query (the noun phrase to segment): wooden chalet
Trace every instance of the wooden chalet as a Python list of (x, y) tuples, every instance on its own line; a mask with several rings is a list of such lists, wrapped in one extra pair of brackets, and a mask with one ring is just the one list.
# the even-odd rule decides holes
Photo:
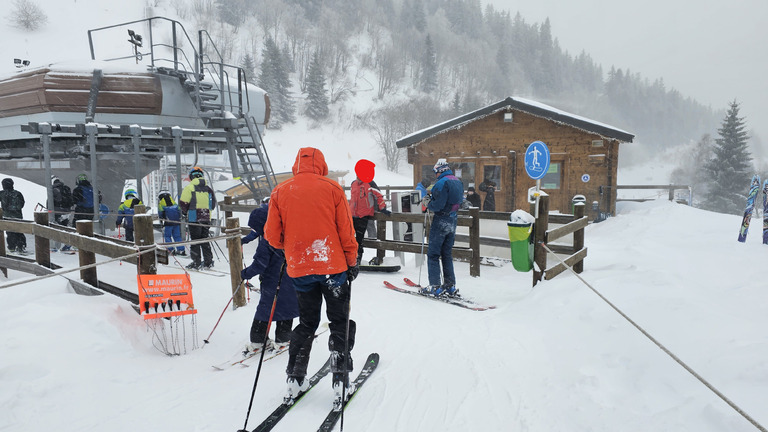
[(550, 197), (550, 211), (572, 214), (572, 200), (577, 194), (586, 197), (586, 215), (596, 219), (599, 212), (614, 214), (615, 210), (617, 169), (620, 143), (632, 142), (634, 135), (617, 128), (526, 99), (509, 97), (491, 105), (408, 135), (398, 140), (396, 144), (399, 148), (407, 148), (407, 161), (413, 165), (414, 183), (425, 177), (434, 182), (435, 176), (432, 169), (438, 158), (446, 158), (456, 175), (464, 184), (464, 189), (472, 185), (484, 200), (485, 194), (477, 188), (484, 179), (496, 183), (496, 211), (528, 210), (528, 190), (537, 183), (526, 174), (524, 164), (526, 147), (534, 141), (543, 141), (551, 152), (551, 162), (548, 173), (541, 180), (541, 187)]

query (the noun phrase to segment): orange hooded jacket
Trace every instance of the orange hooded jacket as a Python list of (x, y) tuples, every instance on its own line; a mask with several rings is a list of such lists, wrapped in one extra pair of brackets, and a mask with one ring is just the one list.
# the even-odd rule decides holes
[(279, 184), (272, 192), (269, 203), (269, 210), (265, 230), (265, 238), (273, 247), (285, 250), (288, 275), (293, 278), (309, 275), (337, 274), (356, 264), (358, 246), (356, 241), (352, 218), (346, 195), (342, 187), (336, 182), (326, 177), (328, 170), (322, 151), (308, 147), (299, 150), (292, 169), (294, 177)]

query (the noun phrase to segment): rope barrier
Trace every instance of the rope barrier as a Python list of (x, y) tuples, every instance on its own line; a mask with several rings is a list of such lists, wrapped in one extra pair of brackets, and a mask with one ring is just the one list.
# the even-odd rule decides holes
[(700, 375), (679, 358), (667, 348), (636, 323), (586, 281), (548, 247), (544, 242), (540, 244), (563, 265), (569, 270), (583, 283), (598, 296), (632, 325), (681, 366), (720, 398), (755, 427), (762, 432), (768, 432), (765, 428)]
[(0, 285), (0, 289), (8, 288), (26, 283), (34, 282), (52, 277), (58, 276), (75, 271), (83, 270), (141, 255), (149, 251), (156, 250), (162, 247), (180, 245), (189, 245), (210, 242), (214, 242), (218, 240), (234, 238), (240, 235), (229, 235), (225, 236), (209, 237), (209, 238), (176, 243), (157, 243), (152, 245), (142, 246), (134, 246), (139, 250), (138, 252), (110, 259), (103, 261), (74, 268), (60, 269), (49, 274), (19, 280)]
[(0, 289), (12, 287), (26, 283), (33, 282), (49, 278), (76, 271), (83, 270), (95, 267), (117, 261), (141, 255), (151, 250), (158, 249), (154, 244), (150, 246), (143, 246), (141, 247), (137, 246), (138, 249), (143, 249), (138, 252), (96, 263), (86, 265), (74, 268), (62, 269), (58, 270), (46, 275), (36, 276), (32, 278), (27, 278), (1, 285), (0, 284)]

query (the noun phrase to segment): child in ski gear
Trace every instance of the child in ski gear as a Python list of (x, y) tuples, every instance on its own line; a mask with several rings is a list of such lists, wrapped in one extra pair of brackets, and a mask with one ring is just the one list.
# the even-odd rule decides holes
[[(3, 210), (3, 218), (23, 219), (22, 209), (25, 204), (24, 197), (22, 193), (14, 189), (14, 181), (10, 178), (6, 178), (2, 180), (2, 191), (0, 191), (0, 204)], [(7, 242), (9, 251), (12, 252), (24, 253), (26, 250), (26, 238), (23, 233), (7, 232)]]
[(52, 184), (54, 217), (54, 223), (65, 226), (69, 226), (69, 219), (72, 208), (73, 202), (71, 189), (62, 182), (55, 174), (51, 179)]
[[(94, 213), (93, 187), (84, 173), (77, 176), (75, 189), (72, 192), (72, 197), (75, 205), (74, 212), (74, 218), (72, 226), (75, 226), (77, 220), (92, 220)], [(99, 191), (99, 200), (101, 199)]]
[[(355, 321), (349, 319), (350, 282), (357, 276), (357, 245), (352, 218), (345, 192), (338, 183), (326, 177), (328, 169), (324, 156), (319, 149), (308, 147), (299, 150), (292, 169), (294, 176), (275, 187), (271, 195), (264, 237), (273, 247), (284, 250), (287, 265), (286, 272), (293, 280), (299, 306), (300, 320), (291, 337), (287, 374), (288, 393), (286, 399), (290, 401), (309, 386), (305, 378), (314, 334), (320, 322), (321, 307), (324, 299), (331, 334), (328, 342), (332, 361), (333, 383), (336, 389), (345, 388), (352, 365), (349, 353), (353, 349), (356, 329)], [(349, 351), (345, 352), (346, 343)]]
[(485, 179), (479, 186), (480, 191), (486, 192), (486, 196), (483, 202), (483, 211), (495, 211), (495, 191), (496, 183), (489, 179)]
[[(242, 239), (242, 243), (246, 244), (258, 238), (259, 242), (251, 264), (241, 272), (241, 279), (247, 280), (259, 275), (260, 287), (260, 298), (252, 324), (250, 332), (250, 343), (247, 348), (253, 351), (264, 346), (272, 304), (279, 284), (280, 288), (276, 302), (273, 319), (276, 323), (275, 336), (275, 344), (282, 346), (287, 345), (290, 341), (292, 333), (293, 319), (299, 316), (298, 302), (291, 277), (281, 272), (285, 259), (283, 250), (273, 248), (263, 237), (269, 207), (267, 197), (262, 204), (250, 213), (248, 225), (253, 230)], [(268, 348), (270, 344), (269, 338), (266, 337)]]
[[(207, 239), (209, 235), (211, 216), (211, 211), (216, 207), (216, 200), (214, 191), (206, 182), (202, 169), (198, 167), (193, 167), (189, 174), (190, 182), (182, 192), (179, 203), (183, 216), (189, 223), (188, 227), (191, 240)], [(209, 242), (192, 244), (189, 251), (193, 262), (186, 267), (197, 270), (205, 268), (212, 268), (214, 264), (211, 246)]]
[[(69, 187), (64, 184), (57, 176), (52, 175), (51, 180), (53, 199), (53, 207), (54, 211), (53, 216), (53, 223), (64, 226), (69, 226), (70, 222), (72, 208), (73, 204), (72, 193)], [(70, 245), (65, 245), (61, 248), (61, 243), (54, 241), (52, 246), (54, 251), (60, 249), (60, 246), (62, 251), (72, 250)]]
[[(442, 158), (437, 161), (433, 169), (438, 178), (431, 190), (431, 196), (427, 196), (427, 208), (435, 213), (429, 232), (428, 259), (428, 266), (429, 286), (423, 289), (423, 293), (439, 296), (445, 293), (450, 296), (458, 295), (452, 259), (452, 249), (454, 242), (457, 223), (457, 211), (463, 199), (463, 184), (458, 178), (454, 176), (446, 160)], [(441, 277), (440, 268), (441, 262), (443, 280), (441, 285)]]
[[(177, 204), (173, 201), (169, 191), (164, 190), (159, 193), (158, 200), (158, 218), (162, 221), (164, 240), (167, 243), (182, 241), (180, 226), (181, 216), (181, 210)], [(184, 246), (177, 246), (168, 249), (171, 254), (184, 256), (186, 255)]]
[(471, 207), (475, 207), (480, 208), (481, 206), (481, 199), (479, 195), (475, 192), (475, 188), (473, 186), (469, 186), (467, 189), (466, 200), (470, 202)]
[(143, 205), (142, 201), (138, 198), (137, 192), (133, 189), (127, 189), (124, 194), (125, 201), (118, 207), (118, 216), (116, 222), (116, 228), (120, 228), (125, 220), (125, 237), (127, 241), (134, 241), (134, 235), (133, 216), (135, 213), (134, 207), (137, 205)]
[(361, 261), (363, 253), (363, 242), (369, 222), (372, 218), (376, 210), (388, 215), (392, 213), (386, 209), (386, 204), (383, 196), (378, 188), (372, 187), (373, 181), (375, 164), (369, 160), (361, 159), (355, 164), (355, 172), (357, 176), (350, 186), (351, 193), (350, 206), (355, 233), (356, 240), (358, 244), (357, 263), (359, 265)]

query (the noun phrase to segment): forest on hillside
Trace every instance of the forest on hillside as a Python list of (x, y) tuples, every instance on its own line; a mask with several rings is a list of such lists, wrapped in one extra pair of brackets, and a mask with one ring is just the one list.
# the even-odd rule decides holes
[[(386, 153), (385, 143), (422, 128), (512, 96), (522, 96), (621, 128), (636, 135), (636, 140), (651, 152), (699, 139), (703, 134), (714, 132), (723, 115), (666, 86), (661, 78), (651, 79), (613, 65), (607, 72), (584, 51), (576, 54), (562, 50), (548, 19), (541, 23), (529, 23), (520, 15), (481, 5), (480, 0), (314, 0), (170, 0), (180, 18), (210, 32), (226, 61), (246, 68), (249, 77), (272, 95), (273, 111), (272, 127), (280, 128), (295, 121), (296, 116), (307, 116), (319, 122), (334, 121), (353, 127), (368, 128)], [(371, 95), (371, 102), (359, 113), (348, 101), (361, 90)], [(397, 166), (398, 155), (387, 155), (388, 165)]]

